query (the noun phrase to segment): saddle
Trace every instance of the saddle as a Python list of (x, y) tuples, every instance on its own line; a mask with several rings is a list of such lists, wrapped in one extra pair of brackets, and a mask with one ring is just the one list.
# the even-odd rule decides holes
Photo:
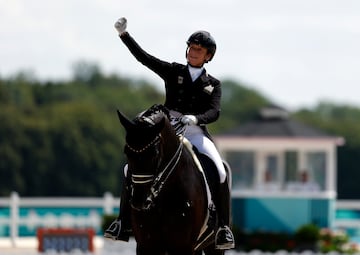
[(159, 113), (163, 113), (167, 116), (175, 130), (175, 132), (184, 142), (187, 148), (193, 156), (195, 161), (199, 161), (199, 168), (201, 168), (205, 175), (205, 181), (209, 187), (210, 191), (210, 195), (209, 200), (217, 194), (218, 190), (218, 185), (220, 180), (216, 166), (211, 158), (199, 152), (197, 148), (190, 143), (182, 134), (184, 130), (185, 126), (180, 121), (182, 114), (178, 112), (171, 110), (167, 109), (164, 105), (159, 104), (155, 104), (147, 110), (141, 113), (137, 117), (151, 124), (155, 119), (159, 117)]
[(208, 208), (208, 215), (206, 219), (198, 237), (197, 244), (194, 250), (201, 250), (209, 245), (212, 241), (216, 233), (218, 225), (217, 218), (216, 209), (213, 202), (212, 203), (212, 198), (216, 196), (218, 191), (219, 176), (217, 171), (216, 166), (212, 160), (207, 156), (199, 152), (196, 147), (192, 145), (187, 139), (184, 139), (184, 144), (186, 148), (190, 151), (193, 156), (194, 160), (198, 165), (200, 171), (203, 173), (205, 186), (207, 191), (208, 201), (210, 201)]

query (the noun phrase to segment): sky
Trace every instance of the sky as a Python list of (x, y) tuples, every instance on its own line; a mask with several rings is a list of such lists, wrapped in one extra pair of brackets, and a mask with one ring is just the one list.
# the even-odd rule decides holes
[(217, 42), (217, 51), (214, 59), (205, 66), (209, 73), (221, 80), (230, 79), (258, 91), (278, 105), (293, 111), (302, 107), (312, 107), (323, 101), (360, 106), (360, 1), (356, 0), (201, 0), (194, 1), (188, 0), (63, 0), (59, 1), (39, 0), (0, 0), (0, 74), (2, 78), (10, 77), (20, 71), (31, 71), (39, 80), (60, 80), (72, 78), (74, 62), (85, 61), (97, 64), (105, 74), (116, 74), (130, 78), (147, 80), (163, 89), (163, 83), (161, 79), (134, 59), (118, 37), (113, 25), (117, 19), (124, 16), (128, 21), (127, 30), (147, 52), (165, 61), (185, 63), (186, 41), (192, 32), (199, 30), (208, 30)]

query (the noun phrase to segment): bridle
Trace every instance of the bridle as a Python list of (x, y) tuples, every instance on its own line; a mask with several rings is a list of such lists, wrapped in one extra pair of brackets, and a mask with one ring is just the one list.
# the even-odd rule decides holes
[(160, 134), (155, 137), (155, 138), (142, 148), (140, 149), (136, 149), (132, 147), (131, 147), (127, 142), (125, 146), (131, 150), (132, 152), (137, 153), (141, 153), (143, 152), (151, 146), (156, 143), (159, 142), (160, 138), (161, 138), (161, 134)]
[[(136, 149), (132, 147), (131, 147), (127, 142), (125, 146), (131, 151), (136, 154), (140, 154), (144, 152), (148, 149), (153, 146), (157, 146), (160, 143), (161, 139), (161, 134), (158, 134), (155, 138), (146, 145), (140, 149)], [(154, 174), (144, 175), (146, 174), (132, 174), (131, 176), (131, 180), (133, 184), (145, 184), (153, 181), (154, 179)], [(158, 168), (160, 163), (161, 163), (161, 159), (159, 159), (157, 168)]]
[[(158, 162), (155, 173), (157, 173), (157, 177), (153, 174), (146, 175), (144, 174), (131, 174), (131, 179), (132, 187), (134, 184), (141, 185), (148, 184), (152, 183), (144, 203), (141, 207), (136, 207), (131, 203), (132, 208), (139, 211), (149, 210), (151, 208), (155, 206), (155, 200), (159, 195), (167, 181), (173, 172), (181, 157), (184, 145), (183, 144), (184, 135), (186, 128), (184, 127), (178, 135), (179, 140), (179, 144), (175, 152), (165, 166), (160, 170), (160, 166), (163, 160), (162, 157), (159, 157)], [(158, 134), (153, 140), (140, 149), (136, 149), (132, 147), (127, 143), (125, 146), (131, 151), (136, 154), (142, 154), (148, 149), (154, 146), (158, 146), (162, 140), (161, 134)]]

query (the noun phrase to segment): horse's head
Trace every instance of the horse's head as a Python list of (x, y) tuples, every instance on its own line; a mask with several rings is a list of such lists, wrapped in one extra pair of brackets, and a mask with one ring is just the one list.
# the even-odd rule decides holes
[(154, 180), (163, 167), (163, 159), (166, 158), (166, 146), (164, 147), (164, 141), (169, 142), (173, 142), (171, 137), (176, 135), (167, 117), (167, 113), (165, 108), (164, 108), (157, 105), (140, 114), (133, 120), (128, 119), (125, 115), (118, 111), (118, 115), (121, 123), (126, 131), (126, 144), (124, 150), (127, 157), (129, 170), (128, 175), (130, 174), (133, 187), (133, 193), (132, 202), (134, 207), (141, 207), (145, 201), (149, 190)]

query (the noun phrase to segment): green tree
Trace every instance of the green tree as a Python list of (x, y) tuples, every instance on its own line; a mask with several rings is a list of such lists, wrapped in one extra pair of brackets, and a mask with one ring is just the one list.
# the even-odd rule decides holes
[(257, 115), (260, 108), (270, 103), (271, 102), (255, 90), (251, 89), (244, 85), (233, 81), (227, 80), (222, 81), (222, 91), (221, 114), (220, 119), (215, 123), (209, 126), (211, 131), (214, 133), (218, 133), (225, 130), (236, 127), (242, 123), (248, 121), (252, 119)]
[[(157, 89), (154, 85), (143, 80), (136, 80), (114, 74), (104, 75), (95, 63), (78, 62), (74, 66), (73, 80), (67, 81), (38, 81), (30, 71), (21, 72), (7, 79), (0, 79), (0, 195), (8, 196), (13, 189), (25, 196), (97, 196), (109, 191), (118, 194), (121, 188), (122, 171), (125, 161), (123, 150), (125, 133), (117, 118), (117, 108), (131, 118), (154, 104), (164, 103), (164, 94), (162, 89)], [(360, 108), (347, 105), (340, 105), (329, 102), (321, 102), (312, 109), (302, 109), (293, 113), (293, 117), (303, 122), (321, 129), (331, 134), (344, 137), (347, 143), (338, 149), (338, 194), (340, 198), (359, 198), (360, 190), (356, 181), (360, 176), (357, 159), (360, 155), (360, 125), (358, 121), (360, 114)], [(254, 118), (258, 113), (258, 109), (273, 102), (257, 91), (243, 84), (225, 79), (222, 83), (222, 111), (219, 121), (208, 126), (212, 135), (235, 127)]]

